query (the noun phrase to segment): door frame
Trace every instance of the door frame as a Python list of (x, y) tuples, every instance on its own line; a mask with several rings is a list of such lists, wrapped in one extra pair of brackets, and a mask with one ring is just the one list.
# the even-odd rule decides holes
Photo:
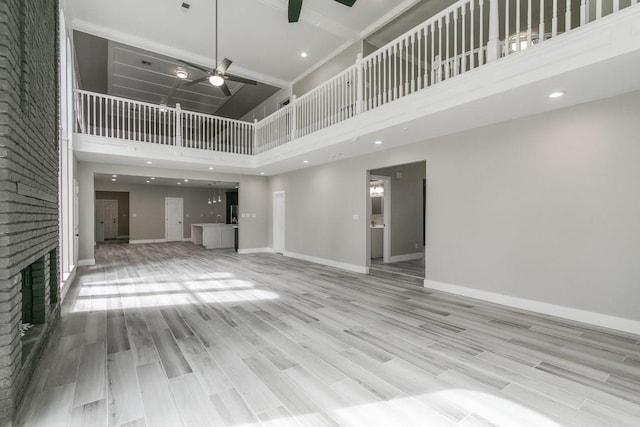
[(165, 241), (170, 241), (168, 231), (169, 233), (168, 214), (168, 207), (169, 201), (173, 201), (180, 200), (180, 219), (179, 224), (181, 225), (179, 228), (179, 240), (174, 241), (180, 241), (184, 240), (184, 198), (169, 197), (165, 197)]
[[(286, 234), (285, 229), (286, 220), (285, 207), (285, 191), (273, 191), (273, 202), (272, 215), (273, 219), (272, 224), (272, 240), (273, 252), (285, 254), (285, 238)], [(276, 214), (276, 204), (278, 199), (282, 199), (282, 213), (281, 217), (282, 223), (282, 230), (280, 238), (281, 244), (281, 250), (280, 252), (276, 246), (276, 224), (279, 218)]]
[[(391, 205), (391, 184), (392, 180), (390, 176), (387, 176), (370, 174), (370, 178), (368, 182), (367, 190), (369, 193), (369, 184), (370, 180), (379, 180), (383, 181), (384, 194), (383, 199), (383, 215), (384, 219), (383, 240), (383, 263), (390, 263), (391, 251), (391, 231), (392, 233), (391, 218), (392, 212)], [(370, 195), (367, 193), (368, 197), (367, 198), (369, 206), (371, 205)], [(369, 207), (368, 211), (371, 216), (371, 210)], [(370, 217), (368, 221), (371, 221)]]

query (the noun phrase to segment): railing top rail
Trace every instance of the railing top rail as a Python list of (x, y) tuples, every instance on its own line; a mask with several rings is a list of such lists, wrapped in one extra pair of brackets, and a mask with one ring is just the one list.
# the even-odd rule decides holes
[(245, 121), (218, 116), (211, 114), (196, 112), (188, 110), (181, 109), (182, 115), (189, 115), (198, 116), (206, 118), (209, 118), (221, 121), (240, 124), (245, 125), (253, 125), (253, 123)]
[(421, 23), (410, 29), (404, 33), (363, 58), (363, 62), (369, 60), (377, 55), (381, 54), (382, 52), (406, 38), (410, 35), (415, 33), (421, 29), (441, 19), (453, 11), (468, 3), (474, 2), (476, 0), (458, 0), (449, 6)]
[(263, 123), (266, 125), (267, 123), (267, 119), (271, 119), (278, 115), (283, 115), (287, 113), (293, 106), (293, 100), (291, 100), (291, 102), (285, 106), (275, 111), (257, 122), (256, 125), (259, 127), (264, 126)]
[(330, 79), (299, 97), (298, 97), (296, 101), (300, 101), (307, 97), (311, 96), (314, 93), (319, 91), (330, 84), (344, 76), (346, 74), (353, 72), (357, 70), (355, 63), (349, 67)]
[[(155, 104), (142, 101), (139, 101), (127, 98), (114, 96), (95, 92), (88, 91), (80, 89), (73, 90), (77, 93), (89, 95), (94, 96), (100, 98), (111, 99), (117, 101), (125, 101), (134, 104), (142, 105), (151, 107), (156, 108), (163, 108), (159, 104)], [(175, 111), (178, 110), (174, 107), (165, 106), (166, 110), (171, 111)]]

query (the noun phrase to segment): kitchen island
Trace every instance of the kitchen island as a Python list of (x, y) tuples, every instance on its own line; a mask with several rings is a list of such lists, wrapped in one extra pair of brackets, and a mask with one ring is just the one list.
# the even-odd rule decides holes
[(234, 227), (232, 224), (216, 223), (201, 223), (199, 224), (191, 224), (191, 241), (196, 245), (203, 245), (206, 249), (229, 248), (234, 248)]

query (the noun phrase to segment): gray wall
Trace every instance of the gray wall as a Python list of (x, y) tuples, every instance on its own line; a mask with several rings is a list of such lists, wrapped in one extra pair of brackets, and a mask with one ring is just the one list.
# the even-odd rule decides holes
[[(423, 237), (424, 233), (423, 214), (423, 180), (426, 175), (426, 163), (423, 161), (415, 163), (401, 165), (371, 171), (371, 175), (391, 176), (391, 255), (394, 256), (419, 253), (423, 252)], [(401, 178), (397, 178), (396, 172), (401, 172)], [(388, 219), (384, 218), (387, 224)]]
[(357, 41), (321, 65), (313, 71), (293, 84), (293, 94), (299, 97), (310, 91), (356, 63), (357, 54), (361, 52), (361, 41)]
[(640, 248), (640, 169), (637, 164), (640, 154), (640, 91), (626, 95), (508, 122), (383, 152), (306, 169), (270, 178), (270, 191), (286, 190), (286, 251), (362, 266), (366, 266), (366, 170), (421, 160), (427, 161), (427, 279), (513, 296), (631, 319), (640, 320), (637, 303), (640, 299), (640, 264), (636, 261)]
[[(267, 203), (268, 183), (265, 177), (215, 173), (203, 171), (168, 169), (107, 164), (79, 161), (77, 171), (79, 190), (79, 259), (86, 262), (94, 259), (95, 228), (94, 173), (139, 176), (152, 176), (179, 179), (196, 179), (213, 181), (239, 182), (239, 211), (250, 216), (239, 217), (239, 249), (267, 248)], [(131, 214), (134, 212), (132, 195)], [(164, 204), (161, 211), (164, 212)], [(133, 221), (131, 225), (133, 233)], [(135, 236), (129, 238), (135, 240)]]
[[(191, 237), (191, 223), (226, 222), (226, 195), (221, 191), (222, 202), (209, 205), (208, 200), (211, 193), (208, 189), (170, 186), (124, 184), (112, 183), (96, 183), (96, 194), (118, 191), (128, 191), (130, 195), (130, 227), (129, 240), (156, 240), (165, 238), (165, 197), (183, 198), (183, 236), (186, 239)], [(221, 218), (216, 217), (221, 214)]]

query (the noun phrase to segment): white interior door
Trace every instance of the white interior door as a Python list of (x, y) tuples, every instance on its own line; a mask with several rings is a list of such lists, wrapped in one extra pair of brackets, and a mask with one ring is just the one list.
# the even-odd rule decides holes
[(183, 241), (183, 198), (165, 198), (165, 239), (168, 241)]
[(105, 240), (110, 239), (116, 239), (118, 235), (118, 200), (104, 200), (104, 222), (105, 220), (104, 236)]
[(284, 191), (278, 191), (273, 193), (273, 248), (276, 253), (284, 253), (285, 247), (285, 195)]

